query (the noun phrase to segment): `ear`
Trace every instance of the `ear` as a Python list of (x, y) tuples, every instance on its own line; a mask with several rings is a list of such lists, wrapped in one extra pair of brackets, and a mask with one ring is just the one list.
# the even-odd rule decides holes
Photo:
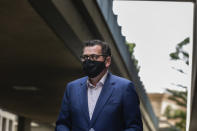
[(111, 64), (111, 57), (109, 55), (108, 57), (106, 57), (105, 63), (106, 69), (107, 67), (108, 69)]

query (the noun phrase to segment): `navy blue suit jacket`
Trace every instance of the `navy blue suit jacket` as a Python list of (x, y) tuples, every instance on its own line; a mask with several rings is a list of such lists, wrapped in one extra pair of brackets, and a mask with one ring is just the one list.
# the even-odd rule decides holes
[(138, 96), (131, 81), (111, 74), (110, 72), (107, 77), (104, 85), (95, 107), (92, 118), (90, 121), (88, 110), (87, 89), (87, 81), (88, 77), (84, 77), (80, 79), (71, 82), (67, 84), (66, 90), (64, 94), (63, 100), (59, 116), (57, 121), (55, 131), (89, 131), (91, 128), (91, 131), (143, 131), (143, 127), (141, 117), (139, 106), (139, 101)]

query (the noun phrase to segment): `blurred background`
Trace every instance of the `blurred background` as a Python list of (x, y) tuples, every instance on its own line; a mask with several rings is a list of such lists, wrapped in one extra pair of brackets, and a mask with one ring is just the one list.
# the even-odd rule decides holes
[(175, 1), (154, 1), (94, 0), (26, 0), (13, 1), (1, 0), (0, 5), (0, 79), (0, 131), (53, 131), (60, 107), (66, 84), (71, 81), (80, 77), (84, 76), (79, 58), (85, 40), (98, 39), (108, 42), (112, 50), (112, 64), (110, 71), (114, 74), (124, 77), (133, 81), (140, 99), (140, 108), (142, 113), (143, 125), (144, 131), (195, 131), (197, 128), (196, 122), (197, 114), (195, 113), (196, 105), (196, 74), (197, 70), (196, 59), (196, 1), (181, 0)]

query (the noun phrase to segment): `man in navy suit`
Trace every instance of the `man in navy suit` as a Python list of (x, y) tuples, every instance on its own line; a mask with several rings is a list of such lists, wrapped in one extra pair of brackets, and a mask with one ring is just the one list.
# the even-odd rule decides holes
[(103, 42), (99, 40), (92, 40), (85, 43), (85, 47), (83, 49), (83, 53), (81, 57), (81, 60), (84, 72), (88, 75), (87, 76), (73, 81), (67, 84), (66, 91), (65, 91), (59, 116), (57, 121), (55, 130), (58, 131), (143, 131), (143, 127), (139, 105), (139, 99), (132, 82), (128, 80), (111, 74), (108, 70), (111, 63), (111, 51), (107, 43)]

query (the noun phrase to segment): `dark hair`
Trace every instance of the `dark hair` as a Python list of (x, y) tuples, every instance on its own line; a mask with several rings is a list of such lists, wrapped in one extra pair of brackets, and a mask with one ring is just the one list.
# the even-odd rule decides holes
[(86, 47), (91, 46), (100, 45), (102, 49), (102, 54), (108, 56), (112, 57), (111, 56), (111, 50), (108, 44), (107, 43), (100, 40), (88, 40), (90, 41), (86, 41), (83, 49)]

